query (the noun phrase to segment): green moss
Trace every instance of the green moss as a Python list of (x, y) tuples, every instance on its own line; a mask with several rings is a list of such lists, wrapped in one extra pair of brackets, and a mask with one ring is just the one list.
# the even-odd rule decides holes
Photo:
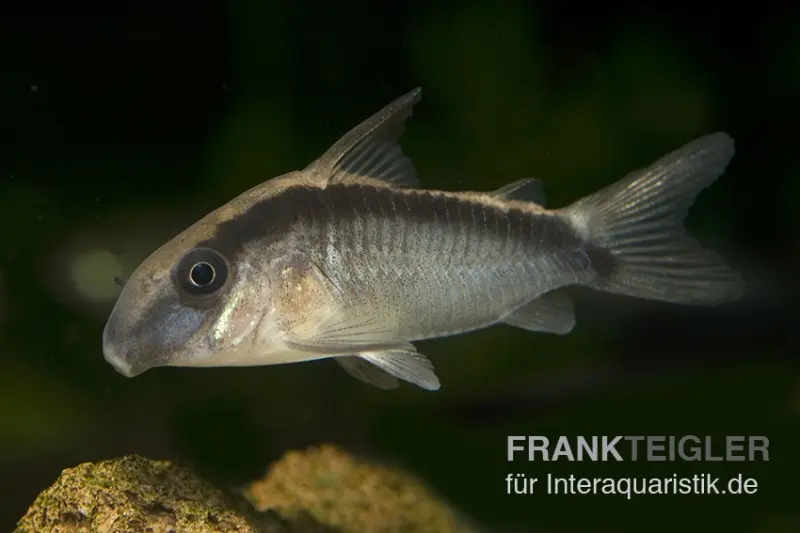
[(29, 532), (46, 533), (110, 532), (120, 533), (157, 532), (191, 533), (195, 532), (246, 533), (322, 533), (329, 530), (304, 517), (292, 522), (286, 522), (273, 513), (258, 515), (197, 476), (191, 469), (163, 461), (151, 461), (135, 455), (96, 463), (86, 463), (64, 471), (53, 485), (40, 494), (18, 525), (17, 533)]
[(450, 507), (442, 502), (420, 481), (397, 469), (358, 460), (340, 449), (330, 446), (324, 446), (301, 452), (290, 452), (274, 464), (265, 478), (251, 485), (244, 493), (258, 510), (275, 510), (287, 519), (309, 512), (319, 521), (349, 533), (398, 533), (405, 532), (426, 533), (470, 533), (475, 530)]
[(398, 533), (412, 531), (416, 533), (470, 533), (474, 531), (448, 506), (440, 501), (419, 481), (395, 469), (365, 463), (334, 447), (324, 446), (303, 452), (290, 452), (273, 466), (267, 476), (246, 488), (244, 496), (227, 494), (196, 475), (192, 469), (165, 461), (153, 461), (135, 455), (96, 463), (87, 463), (65, 470), (54, 484), (39, 495), (18, 525), (17, 533), (76, 533), (81, 532), (146, 533)]

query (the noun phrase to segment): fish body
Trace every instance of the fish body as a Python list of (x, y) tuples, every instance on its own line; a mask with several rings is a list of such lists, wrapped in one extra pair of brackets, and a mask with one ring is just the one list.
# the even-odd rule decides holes
[(147, 257), (126, 282), (102, 334), (105, 359), (129, 378), (157, 366), (255, 366), (333, 358), (352, 376), (385, 389), (396, 387), (398, 378), (432, 391), (441, 385), (430, 361), (417, 351), (412, 342), (469, 332), (503, 323), (531, 331), (567, 334), (575, 325), (572, 301), (558, 289), (572, 284), (629, 296), (689, 305), (719, 305), (742, 297), (743, 279), (713, 252), (703, 249), (681, 226), (696, 195), (722, 174), (733, 153), (733, 140), (723, 132), (702, 137), (598, 192), (560, 209), (546, 209), (540, 181), (524, 178), (493, 192), (423, 190), (413, 164), (398, 145), (405, 121), (422, 95), (416, 88), (348, 132), (310, 166), (261, 183), (203, 218)]

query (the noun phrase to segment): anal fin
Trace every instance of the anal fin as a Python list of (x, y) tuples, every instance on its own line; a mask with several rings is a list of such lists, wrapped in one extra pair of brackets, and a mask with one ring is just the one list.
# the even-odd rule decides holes
[(388, 390), (398, 388), (399, 384), (396, 378), (366, 360), (356, 356), (341, 356), (335, 358), (336, 362), (351, 376), (361, 381), (375, 386), (384, 390)]
[(569, 333), (575, 325), (574, 305), (570, 297), (559, 291), (547, 293), (517, 309), (503, 318), (500, 322), (529, 331), (553, 333), (561, 335)]

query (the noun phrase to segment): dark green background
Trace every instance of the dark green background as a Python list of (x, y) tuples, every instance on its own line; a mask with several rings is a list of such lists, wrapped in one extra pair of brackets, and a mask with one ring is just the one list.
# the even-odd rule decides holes
[[(23, 3), (0, 15), (0, 528), (10, 529), (39, 491), (69, 465), (136, 452), (154, 458), (185, 459), (224, 484), (256, 478), (287, 449), (329, 441), (406, 468), (421, 475), (455, 505), (493, 531), (800, 531), (798, 437), (800, 386), (796, 352), (798, 246), (797, 94), (800, 89), (800, 16), (785, 3), (604, 3), (499, 1), (383, 3), (347, 0), (328, 3), (236, 1), (223, 4), (95, 3)], [(727, 256), (751, 283), (746, 300), (725, 309), (697, 309), (577, 292), (578, 326), (567, 338), (530, 334), (505, 327), (419, 344), (435, 363), (444, 387), (436, 394), (409, 387), (386, 393), (351, 379), (331, 361), (254, 369), (158, 369), (128, 381), (103, 361), (99, 337), (115, 294), (113, 274), (130, 272), (148, 252), (203, 214), (269, 177), (304, 166), (353, 125), (414, 86), (423, 86), (423, 99), (409, 122), (403, 144), (428, 188), (489, 190), (524, 176), (543, 178), (550, 206), (563, 206), (702, 134), (725, 129), (737, 140), (737, 154), (725, 177), (700, 197), (688, 223), (694, 233)], [(768, 464), (505, 463), (505, 436), (510, 435), (768, 435), (773, 459)], [(746, 474), (763, 487), (756, 496), (696, 497), (508, 497), (503, 494), (507, 472), (596, 475)]]

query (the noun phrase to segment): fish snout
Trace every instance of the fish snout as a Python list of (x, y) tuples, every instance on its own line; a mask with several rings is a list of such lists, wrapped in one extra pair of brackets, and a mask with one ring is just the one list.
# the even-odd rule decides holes
[(149, 366), (144, 365), (137, 363), (137, 359), (131, 351), (119, 329), (115, 327), (114, 322), (110, 319), (104, 329), (102, 339), (102, 349), (105, 360), (118, 372), (124, 376), (130, 378), (137, 376), (147, 370)]

